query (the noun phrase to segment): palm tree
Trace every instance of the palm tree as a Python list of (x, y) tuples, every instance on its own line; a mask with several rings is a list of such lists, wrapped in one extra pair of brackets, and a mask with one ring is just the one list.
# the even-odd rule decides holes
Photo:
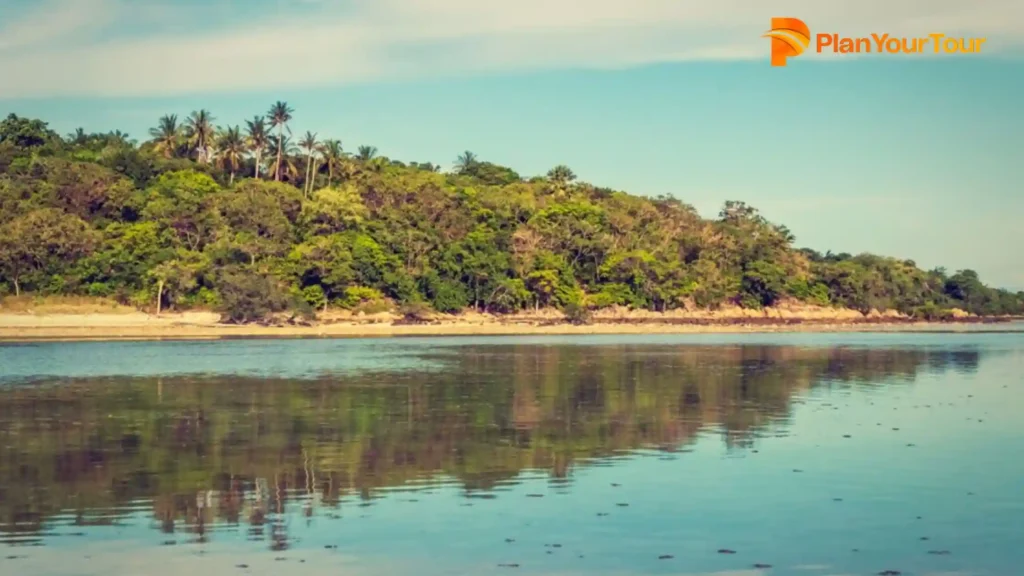
[(293, 110), (284, 101), (277, 101), (270, 109), (268, 113), (270, 120), (271, 128), (276, 127), (278, 131), (277, 140), (278, 147), (277, 152), (277, 160), (275, 166), (275, 180), (280, 181), (280, 171), (283, 153), (281, 146), (285, 141), (284, 136), (284, 132), (287, 128), (289, 135), (292, 132), (287, 127), (287, 123), (292, 119)]
[(250, 121), (246, 121), (247, 127), (247, 132), (246, 143), (251, 154), (253, 154), (255, 162), (255, 178), (259, 180), (259, 174), (262, 158), (262, 154), (268, 144), (268, 139), (265, 119), (261, 116), (256, 116)]
[(564, 165), (558, 165), (551, 169), (547, 174), (548, 179), (555, 183), (563, 186), (575, 180), (576, 176), (568, 166)]
[(162, 116), (159, 120), (157, 127), (150, 129), (149, 133), (153, 139), (154, 149), (159, 152), (163, 153), (165, 157), (170, 158), (174, 156), (180, 143), (181, 135), (181, 128), (178, 124), (176, 114)]
[(83, 128), (79, 127), (75, 131), (74, 133), (68, 135), (66, 139), (70, 143), (76, 145), (84, 145), (88, 140), (88, 135)]
[(122, 132), (119, 130), (115, 130), (107, 134), (106, 139), (108, 144), (121, 147), (124, 146), (134, 145), (130, 139), (129, 134)]
[(209, 150), (214, 137), (213, 115), (208, 111), (203, 109), (198, 111), (193, 111), (187, 119), (185, 124), (188, 143), (197, 154), (197, 162), (204, 163), (208, 160)]
[(217, 139), (217, 146), (220, 158), (230, 173), (229, 184), (233, 184), (234, 177), (240, 163), (246, 151), (245, 142), (238, 125), (221, 131)]
[(340, 140), (331, 139), (321, 143), (320, 151), (323, 156), (328, 172), (328, 187), (333, 186), (333, 176), (335, 172), (340, 166), (344, 158), (344, 152)]
[(269, 143), (270, 147), (277, 149), (281, 155), (281, 160), (276, 164), (279, 171), (288, 175), (291, 179), (295, 179), (299, 174), (298, 169), (294, 161), (294, 157), (299, 151), (288, 136), (279, 137), (273, 135), (269, 137)]
[(304, 185), (304, 197), (307, 197), (312, 191), (311, 171), (313, 163), (313, 158), (318, 149), (317, 134), (307, 131), (298, 145), (307, 152), (307, 161)]
[(377, 156), (378, 150), (377, 148), (373, 146), (364, 145), (358, 147), (357, 159), (364, 162), (368, 162)]
[(475, 154), (468, 150), (457, 157), (455, 164), (457, 173), (461, 174), (465, 174), (467, 173), (478, 164), (478, 160)]

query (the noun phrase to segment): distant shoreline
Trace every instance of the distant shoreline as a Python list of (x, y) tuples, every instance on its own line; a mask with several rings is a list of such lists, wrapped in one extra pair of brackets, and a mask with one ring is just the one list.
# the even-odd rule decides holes
[[(0, 314), (0, 342), (159, 340), (193, 340), (251, 338), (341, 338), (414, 336), (585, 335), (756, 333), (901, 332), (999, 332), (998, 326), (1016, 319), (972, 317), (930, 322), (895, 317), (831, 318), (767, 317), (682, 317), (666, 315), (596, 318), (589, 324), (572, 324), (558, 318), (532, 318), (479, 315), (468, 317), (448, 317), (430, 322), (407, 322), (392, 315), (356, 318), (307, 325), (291, 324), (272, 326), (253, 324), (224, 324), (212, 313), (182, 313), (157, 316), (136, 312), (101, 314)], [(977, 324), (992, 325), (992, 330), (966, 328)]]

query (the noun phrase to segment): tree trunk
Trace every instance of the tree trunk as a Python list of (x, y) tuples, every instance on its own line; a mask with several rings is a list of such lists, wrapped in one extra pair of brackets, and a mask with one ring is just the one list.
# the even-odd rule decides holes
[(162, 298), (162, 294), (164, 286), (164, 281), (160, 280), (158, 283), (158, 289), (156, 305), (156, 315), (159, 316), (161, 312)]
[(309, 196), (308, 195), (312, 192), (312, 188), (310, 180), (310, 176), (312, 157), (312, 152), (307, 157), (307, 163), (305, 180), (304, 185), (304, 198)]
[(283, 136), (283, 124), (279, 124), (278, 137), (278, 144), (277, 159), (275, 169), (275, 181), (280, 181), (280, 172), (282, 156)]
[(14, 278), (13, 281), (16, 293), (16, 296), (20, 296), (20, 286), (18, 278)]
[(235, 172), (233, 168), (230, 173), (229, 182), (229, 186), (232, 185), (233, 185), (233, 181), (235, 176)]
[(255, 155), (255, 179), (259, 180), (260, 176), (261, 153), (258, 149)]

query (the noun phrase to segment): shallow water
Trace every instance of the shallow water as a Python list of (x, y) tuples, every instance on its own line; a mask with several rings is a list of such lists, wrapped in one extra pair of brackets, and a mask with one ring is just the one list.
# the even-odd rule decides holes
[(443, 338), (0, 345), (0, 573), (53, 575), (206, 574), (475, 574), (498, 573), (564, 574), (871, 575), (888, 570), (911, 576), (1024, 574), (1020, 535), (1024, 532), (1024, 419), (1019, 417), (1024, 369), (1024, 334), (1020, 333), (897, 334), (818, 334)]

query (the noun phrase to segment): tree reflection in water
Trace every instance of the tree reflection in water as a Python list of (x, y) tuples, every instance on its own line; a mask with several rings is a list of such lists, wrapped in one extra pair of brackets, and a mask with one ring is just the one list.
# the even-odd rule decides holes
[(482, 496), (526, 471), (544, 471), (567, 486), (573, 466), (600, 464), (605, 458), (639, 449), (682, 450), (700, 434), (721, 434), (732, 450), (747, 450), (763, 435), (784, 434), (792, 403), (813, 387), (872, 387), (910, 382), (923, 371), (976, 370), (980, 354), (971, 350), (804, 348), (781, 346), (518, 346), (458, 347), (458, 355), (444, 356), (445, 370), (385, 373), (303, 380), (203, 377), (81, 379), (39, 382), (0, 389), (0, 539), (9, 542), (40, 542), (47, 526), (61, 523), (78, 526), (113, 524), (140, 510), (151, 510), (157, 528), (169, 534), (184, 530), (193, 541), (206, 542), (215, 530), (246, 524), (250, 539), (264, 541), (275, 551), (289, 547), (286, 506), (300, 506), (305, 518), (340, 515), (342, 501), (370, 503), (386, 488), (459, 483), (469, 495)]

